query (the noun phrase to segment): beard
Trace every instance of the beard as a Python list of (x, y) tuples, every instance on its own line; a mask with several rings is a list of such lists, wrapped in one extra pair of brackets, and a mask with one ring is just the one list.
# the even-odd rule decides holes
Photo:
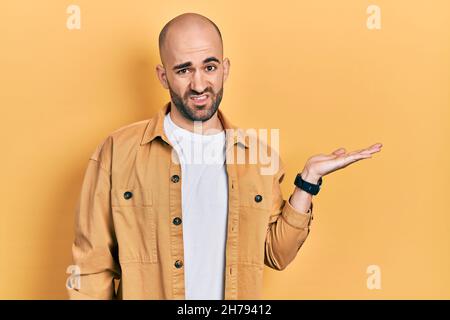
[[(179, 112), (186, 118), (192, 121), (201, 121), (203, 122), (209, 120), (216, 112), (221, 102), (223, 94), (223, 85), (221, 88), (217, 93), (217, 94), (209, 87), (201, 93), (190, 90), (187, 91), (183, 98), (173, 91), (169, 84), (169, 90), (172, 101)], [(190, 95), (199, 95), (205, 93), (209, 93), (212, 102), (210, 107), (207, 109), (207, 105), (195, 106), (193, 108), (189, 107)], [(201, 115), (197, 115), (197, 110), (203, 111)]]

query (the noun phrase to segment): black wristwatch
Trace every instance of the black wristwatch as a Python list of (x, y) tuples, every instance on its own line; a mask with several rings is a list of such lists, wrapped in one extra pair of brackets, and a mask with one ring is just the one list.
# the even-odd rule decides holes
[(313, 184), (306, 181), (302, 179), (301, 174), (302, 173), (298, 173), (294, 182), (295, 185), (299, 188), (313, 195), (317, 195), (320, 190), (320, 187), (322, 183), (322, 177), (320, 177), (317, 184)]

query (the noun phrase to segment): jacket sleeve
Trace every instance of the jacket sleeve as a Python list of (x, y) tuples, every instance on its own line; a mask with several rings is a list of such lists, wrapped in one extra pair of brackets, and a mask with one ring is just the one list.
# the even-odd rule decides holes
[(290, 262), (296, 257), (297, 253), (309, 234), (311, 221), (313, 218), (313, 202), (307, 212), (302, 212), (298, 211), (292, 206), (288, 200), (284, 200), (283, 197), (280, 184), (282, 183), (285, 174), (284, 165), (279, 157), (279, 171), (274, 175), (273, 186), (273, 200), (272, 213), (269, 220), (265, 243), (265, 265), (276, 270), (284, 270)]
[(104, 142), (96, 150), (89, 160), (85, 173), (80, 196), (76, 207), (75, 224), (75, 237), (72, 247), (73, 262), (79, 277), (78, 281), (73, 282), (79, 285), (68, 288), (69, 299), (116, 299), (114, 279), (120, 279), (120, 268), (117, 256), (117, 243), (114, 230), (110, 202), (110, 192), (111, 182), (109, 166), (109, 159)]

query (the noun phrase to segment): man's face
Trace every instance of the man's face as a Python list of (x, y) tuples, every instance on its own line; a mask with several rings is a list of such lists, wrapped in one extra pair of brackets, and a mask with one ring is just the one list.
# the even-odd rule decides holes
[(214, 115), (219, 107), (223, 94), (223, 84), (228, 74), (229, 64), (228, 59), (222, 59), (222, 46), (219, 36), (214, 29), (205, 27), (199, 29), (195, 27), (185, 30), (174, 27), (167, 34), (164, 50), (164, 67), (158, 66), (158, 75), (164, 86), (169, 90), (172, 101), (180, 113), (186, 118), (192, 121), (207, 121)]
[(169, 91), (172, 100), (179, 112), (186, 118), (192, 121), (207, 121), (212, 117), (219, 107), (223, 94), (223, 84), (221, 84), (218, 93), (213, 88), (213, 86), (209, 86), (201, 92), (189, 88), (188, 86), (183, 93), (178, 94), (176, 90), (173, 89), (169, 81)]

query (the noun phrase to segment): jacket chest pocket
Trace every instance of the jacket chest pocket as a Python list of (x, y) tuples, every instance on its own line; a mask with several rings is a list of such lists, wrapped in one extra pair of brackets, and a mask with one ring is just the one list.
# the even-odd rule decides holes
[(112, 190), (111, 203), (112, 207), (141, 207), (139, 206), (145, 207), (152, 206), (153, 202), (151, 189), (147, 188), (118, 188)]
[(252, 181), (248, 182), (244, 180), (239, 182), (239, 195), (240, 203), (241, 207), (247, 207), (257, 209), (266, 210), (270, 210), (272, 206), (272, 185), (270, 181), (267, 182), (264, 180), (257, 182)]
[(111, 191), (111, 205), (113, 214), (115, 231), (119, 247), (119, 259), (121, 263), (133, 262), (154, 263), (158, 262), (157, 248), (156, 223), (155, 211), (153, 207), (153, 196), (151, 188), (134, 187), (130, 188), (113, 188)]

